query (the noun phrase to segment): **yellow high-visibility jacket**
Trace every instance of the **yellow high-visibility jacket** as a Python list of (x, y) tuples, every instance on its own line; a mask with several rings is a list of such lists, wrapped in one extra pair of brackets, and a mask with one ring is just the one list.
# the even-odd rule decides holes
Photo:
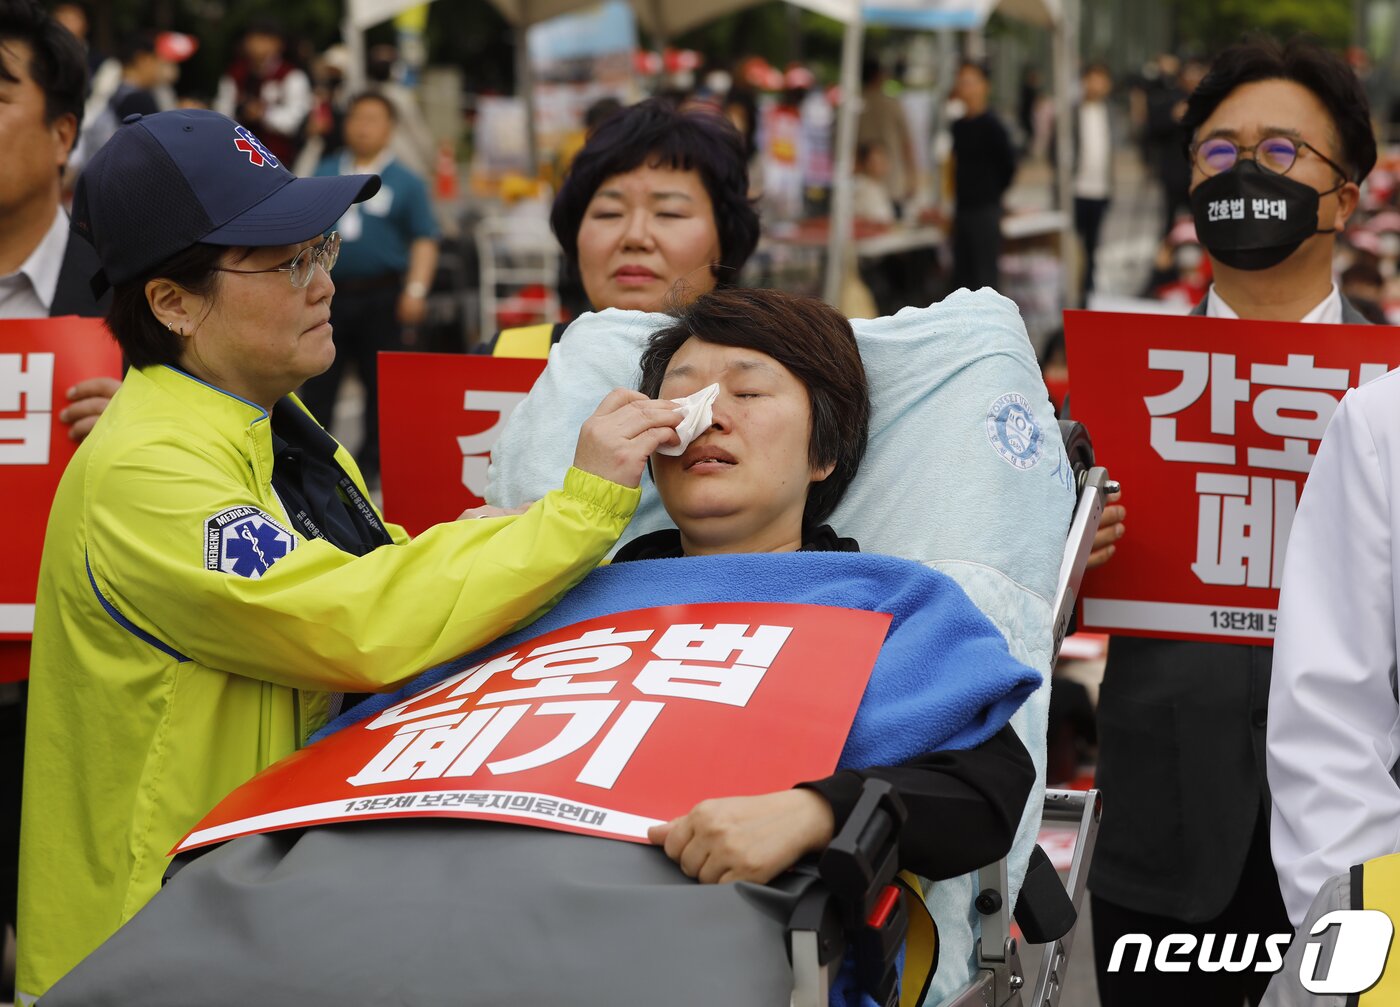
[[(173, 844), (235, 786), (298, 748), (326, 719), (329, 692), (388, 690), (539, 615), (601, 560), (626, 527), (641, 493), (576, 469), (524, 515), (439, 524), (411, 541), (401, 527), (385, 525), (394, 542), (360, 557), (296, 533), (271, 485), (273, 455), (268, 412), (171, 367), (132, 369), (103, 418), (69, 464), (55, 498), (47, 531), (35, 618), (22, 819), (18, 987), (28, 999), (42, 994), (156, 893)], [(363, 478), (343, 447), (335, 457), (363, 495)]]

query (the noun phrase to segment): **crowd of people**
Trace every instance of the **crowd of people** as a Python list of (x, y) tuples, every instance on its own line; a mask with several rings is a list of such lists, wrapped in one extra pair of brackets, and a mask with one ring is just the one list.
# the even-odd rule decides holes
[[(624, 535), (648, 471), (676, 528), (627, 543), (618, 564), (742, 554), (860, 552), (826, 523), (860, 468), (871, 421), (870, 393), (851, 323), (818, 300), (740, 286), (762, 234), (758, 104), (746, 89), (597, 106), (551, 202), (550, 224), (583, 307), (674, 314), (637, 361), (642, 381), (607, 395), (577, 432), (572, 464), (547, 496), (521, 509), (481, 508), (412, 538), (375, 507), (377, 353), (414, 346), (438, 272), (440, 230), (425, 177), (432, 151), (412, 92), (391, 82), (392, 54), (371, 53), (371, 89), (345, 94), (346, 55), (327, 52), (309, 74), (290, 59), (275, 27), (255, 24), (207, 105), (172, 88), (197, 40), (143, 32), (106, 61), (84, 49), (80, 6), (0, 0), (0, 140), (0, 318), (102, 316), (122, 351), (126, 375), (78, 382), (59, 418), (81, 446), (53, 501), (31, 646), (0, 642), (0, 909), (19, 934), (18, 992), (28, 1005), (62, 981), (158, 893), (173, 844), (223, 795), (300, 747), (361, 693), (392, 690), (535, 619), (587, 576)], [(1347, 397), (1299, 508), (1284, 579), (1279, 648), (1113, 638), (1097, 711), (1103, 823), (1090, 881), (1099, 991), (1103, 1004), (1263, 1002), (1270, 975), (1256, 971), (1110, 972), (1105, 967), (1123, 934), (1291, 933), (1331, 877), (1395, 851), (1395, 646), (1389, 505), (1390, 377)], [(1312, 42), (1251, 40), (1200, 62), (1160, 58), (1151, 79), (1117, 85), (1105, 64), (1085, 65), (1074, 116), (1073, 219), (1082, 242), (1081, 294), (1098, 290), (1124, 128), (1134, 131), (1162, 194), (1161, 245), (1143, 292), (1215, 318), (1384, 325), (1400, 303), (1400, 162), (1378, 153), (1364, 87), (1344, 60)], [(951, 878), (1007, 854), (1034, 781), (1030, 747), (1002, 718), (958, 752), (928, 745), (884, 762), (845, 762), (832, 776), (760, 796), (716, 795), (648, 837), (690, 879), (766, 883), (832, 840), (870, 777), (894, 783), (910, 808), (898, 859), (927, 879)], [(955, 73), (948, 285), (998, 288), (1006, 195), (1039, 127), (1030, 93), (1017, 137), (993, 109), (988, 67), (969, 59)], [(854, 185), (858, 218), (885, 227), (918, 210), (915, 141), (880, 63), (867, 62)], [(1012, 678), (1027, 670), (971, 602), (957, 609), (955, 643)], [(355, 458), (327, 432), (347, 364), (365, 387), (364, 430)], [(547, 358), (568, 327), (559, 324), (482, 334), (485, 353)], [(1128, 521), (1116, 497), (1104, 513), (1090, 565), (1113, 563)], [(708, 424), (686, 433), (673, 401), (713, 388)], [(1220, 219), (1208, 205), (1262, 199), (1287, 208), (1273, 217)], [(915, 257), (881, 293), (898, 300), (908, 275), (933, 266)]]

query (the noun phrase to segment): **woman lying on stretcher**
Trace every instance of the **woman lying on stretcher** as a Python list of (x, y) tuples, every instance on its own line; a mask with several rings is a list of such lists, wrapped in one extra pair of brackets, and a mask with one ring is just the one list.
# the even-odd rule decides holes
[[(648, 535), (624, 545), (613, 562), (719, 554), (803, 551), (857, 552), (860, 546), (825, 524), (857, 471), (866, 446), (870, 407), (864, 371), (850, 322), (824, 302), (769, 290), (731, 289), (706, 294), (654, 337), (642, 361), (641, 390), (651, 398), (680, 399), (717, 382), (712, 424), (677, 457), (654, 454), (650, 469), (667, 511), (679, 529)], [(1031, 758), (1009, 725), (986, 742), (969, 750), (931, 752), (890, 768), (848, 769), (779, 793), (704, 801), (683, 817), (652, 829), (649, 836), (689, 875), (703, 882), (768, 881), (807, 854), (824, 849), (854, 806), (864, 777), (878, 777), (894, 784), (911, 812), (901, 840), (901, 867), (932, 879), (954, 877), (1006, 856), (1034, 779)]]
[[(240, 836), (185, 866), (147, 907), (52, 990), (44, 1004), (241, 1005), (248, 1002), (468, 1004), (567, 1003), (578, 1007), (665, 1002), (670, 1007), (787, 1004), (792, 988), (783, 930), (797, 899), (788, 867), (827, 844), (852, 810), (864, 777), (893, 782), (910, 813), (900, 838), (899, 866), (931, 879), (954, 877), (1006, 855), (1034, 779), (1031, 758), (1006, 721), (1041, 678), (1009, 655), (1005, 640), (951, 579), (913, 562), (867, 554), (824, 524), (857, 471), (866, 443), (870, 409), (864, 372), (849, 322), (822, 302), (769, 291), (725, 290), (703, 295), (654, 338), (642, 361), (642, 390), (675, 399), (718, 385), (708, 422), (677, 457), (652, 456), (653, 477), (677, 529), (636, 538), (532, 625), (425, 676), (398, 694), (373, 697), (332, 724), (326, 733), (382, 724), (375, 745), (416, 730), (406, 718), (444, 711), (483, 664), (548, 634), (607, 616), (672, 605), (778, 603), (887, 613), (891, 620), (851, 726), (818, 725), (842, 749), (835, 774), (774, 792), (711, 798), (647, 832), (651, 846), (519, 825), (426, 818), (366, 821)], [(433, 776), (450, 788), (457, 759), (428, 747), (389, 781)], [(769, 780), (783, 738), (745, 748), (741, 772)], [(642, 764), (645, 746), (624, 766), (665, 782), (696, 766)], [(240, 789), (291, 766), (312, 764), (330, 745), (313, 745)], [(870, 1003), (847, 982), (833, 985), (832, 1003)], [(263, 830), (326, 818), (267, 815)], [(510, 777), (484, 775), (468, 787), (511, 787)], [(659, 722), (686, 720), (685, 704), (668, 705)]]

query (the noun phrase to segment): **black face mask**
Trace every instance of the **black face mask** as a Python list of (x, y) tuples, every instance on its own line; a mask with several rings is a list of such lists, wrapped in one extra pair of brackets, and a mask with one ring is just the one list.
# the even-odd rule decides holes
[(1318, 230), (1319, 197), (1339, 190), (1344, 182), (1322, 194), (1307, 184), (1261, 169), (1252, 159), (1239, 161), (1234, 168), (1204, 180), (1191, 192), (1190, 199), (1198, 238), (1212, 256), (1225, 265), (1242, 270), (1265, 270), (1283, 261), (1313, 234), (1334, 233), (1335, 229)]

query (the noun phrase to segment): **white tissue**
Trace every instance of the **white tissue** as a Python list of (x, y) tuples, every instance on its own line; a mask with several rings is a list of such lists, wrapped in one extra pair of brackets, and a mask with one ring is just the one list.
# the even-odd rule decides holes
[(714, 383), (684, 398), (673, 400), (684, 418), (676, 430), (681, 439), (678, 446), (662, 446), (657, 449), (657, 453), (673, 457), (682, 455), (691, 443), (709, 428), (713, 422), (712, 406), (720, 390), (719, 383)]

